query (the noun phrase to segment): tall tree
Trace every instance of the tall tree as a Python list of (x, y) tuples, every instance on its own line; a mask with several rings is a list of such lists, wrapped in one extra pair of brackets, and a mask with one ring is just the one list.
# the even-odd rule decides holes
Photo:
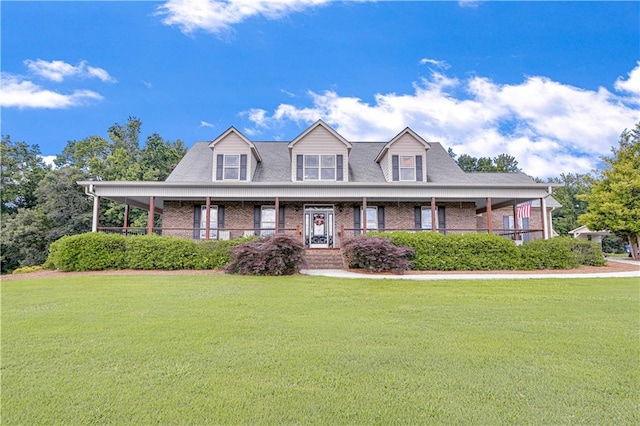
[(44, 162), (38, 145), (29, 145), (25, 142), (13, 142), (8, 135), (3, 137), (0, 146), (1, 178), (0, 182), (1, 202), (1, 214), (16, 213), (19, 208), (32, 208), (38, 203), (35, 192), (39, 183), (49, 168)]
[(618, 148), (612, 148), (612, 156), (602, 158), (607, 166), (592, 180), (590, 193), (579, 197), (588, 203), (587, 213), (580, 216), (579, 220), (591, 229), (596, 230), (607, 229), (620, 237), (627, 239), (632, 247), (632, 254), (635, 259), (640, 258), (638, 248), (640, 241), (640, 121), (633, 130), (626, 130), (621, 134)]
[(504, 153), (492, 158), (490, 157), (474, 157), (467, 154), (463, 154), (458, 157), (450, 147), (447, 152), (465, 172), (518, 172), (522, 170), (518, 167), (518, 162), (514, 157)]

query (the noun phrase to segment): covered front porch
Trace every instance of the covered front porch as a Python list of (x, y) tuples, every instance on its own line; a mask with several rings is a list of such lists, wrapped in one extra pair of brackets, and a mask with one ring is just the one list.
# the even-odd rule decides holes
[[(126, 235), (153, 234), (169, 235), (200, 240), (218, 240), (233, 239), (251, 235), (267, 235), (275, 233), (288, 233), (296, 235), (309, 248), (339, 248), (345, 239), (374, 230), (381, 231), (405, 230), (415, 232), (470, 233), (491, 233), (501, 235), (520, 243), (531, 239), (549, 238), (552, 234), (549, 206), (551, 187), (535, 184), (528, 188), (497, 185), (493, 187), (465, 185), (422, 184), (413, 188), (367, 184), (347, 185), (254, 184), (250, 186), (227, 184), (171, 184), (163, 182), (80, 182), (94, 199), (93, 231), (122, 233)], [(122, 227), (100, 226), (100, 199), (108, 199), (126, 205)], [(130, 227), (127, 213), (131, 207), (145, 209), (148, 218), (146, 227)], [(531, 208), (526, 218), (520, 212), (522, 204), (528, 202), (537, 207)], [(162, 226), (154, 226), (158, 217), (162, 217)]]

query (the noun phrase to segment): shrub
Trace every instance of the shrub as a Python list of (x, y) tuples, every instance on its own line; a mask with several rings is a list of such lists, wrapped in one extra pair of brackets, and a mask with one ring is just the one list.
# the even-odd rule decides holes
[(76, 235), (63, 237), (51, 244), (49, 256), (45, 264), (46, 267), (63, 271), (81, 271), (115, 269), (125, 269), (125, 237), (117, 234), (93, 233), (85, 233)]
[(42, 270), (44, 269), (43, 266), (39, 265), (34, 265), (36, 266), (28, 266), (20, 267), (12, 271), (12, 274), (21, 274), (30, 273)]
[(602, 266), (606, 264), (601, 244), (585, 240), (581, 240), (573, 238), (570, 238), (569, 249), (576, 258), (580, 265), (591, 266)]
[(599, 244), (583, 240), (579, 240), (568, 237), (559, 237), (546, 240), (537, 240), (523, 244), (520, 249), (522, 256), (522, 269), (566, 269), (575, 268), (581, 265), (597, 266), (601, 266), (606, 263)]
[(87, 233), (78, 235), (64, 237), (51, 244), (49, 256), (44, 266), (50, 269), (59, 269), (63, 271), (79, 271), (117, 269), (143, 269), (147, 270), (160, 269), (167, 270), (190, 269), (220, 269), (230, 261), (230, 247), (248, 240), (214, 241), (200, 242), (174, 237), (163, 237), (155, 235), (126, 237), (118, 234)]
[(375, 272), (388, 271), (393, 271), (397, 273), (402, 273), (406, 270), (411, 268), (412, 264), (408, 259), (414, 255), (414, 250), (408, 247), (404, 246), (395, 245), (387, 239), (379, 237), (359, 236), (346, 241), (343, 246), (344, 254), (350, 268), (357, 268)]
[(290, 275), (299, 271), (303, 263), (304, 259), (303, 255), (304, 251), (303, 245), (296, 237), (284, 234), (280, 234), (250, 241), (243, 243), (231, 248), (231, 261), (225, 269), (227, 272), (245, 275), (269, 275), (273, 276), (286, 275)]
[(396, 245), (412, 247), (415, 251), (413, 260), (414, 269), (419, 270), (505, 270), (516, 269), (520, 263), (520, 257), (517, 247), (509, 240), (493, 234), (457, 234), (445, 235), (434, 232), (418, 232), (412, 233), (405, 231), (383, 233), (377, 234), (389, 239)]
[(198, 263), (198, 259), (200, 252), (195, 241), (174, 237), (163, 237), (155, 235), (146, 235), (144, 236), (135, 236), (126, 238), (126, 267), (132, 269), (159, 269), (166, 270), (195, 269)]

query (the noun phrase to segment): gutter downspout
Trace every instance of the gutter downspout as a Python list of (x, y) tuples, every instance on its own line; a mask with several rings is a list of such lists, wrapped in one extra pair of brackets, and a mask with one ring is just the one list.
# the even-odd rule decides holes
[(97, 232), (98, 228), (99, 209), (100, 201), (100, 197), (95, 194), (94, 184), (89, 184), (89, 186), (85, 188), (85, 194), (89, 196), (93, 197), (93, 203), (92, 226), (92, 232)]

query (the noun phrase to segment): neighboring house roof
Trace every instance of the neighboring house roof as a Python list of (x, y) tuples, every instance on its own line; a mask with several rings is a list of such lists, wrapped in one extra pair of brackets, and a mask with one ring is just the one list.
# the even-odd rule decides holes
[(611, 232), (607, 230), (593, 231), (589, 229), (586, 225), (584, 225), (575, 229), (568, 232), (568, 233), (573, 235), (577, 238), (582, 235), (600, 236), (609, 235), (611, 234)]

